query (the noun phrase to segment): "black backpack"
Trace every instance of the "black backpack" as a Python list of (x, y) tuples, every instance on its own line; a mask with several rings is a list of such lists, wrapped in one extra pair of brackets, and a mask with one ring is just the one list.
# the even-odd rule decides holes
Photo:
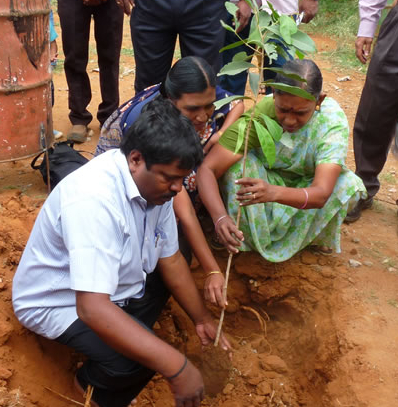
[[(81, 153), (73, 148), (74, 143), (70, 141), (56, 143), (48, 149), (49, 172), (50, 178), (50, 186), (51, 190), (66, 176), (89, 161), (87, 158), (80, 154)], [(47, 175), (47, 161), (45, 155), (45, 151), (43, 151), (32, 160), (31, 167), (36, 170), (39, 169), (45, 183), (48, 184)], [(42, 161), (36, 165), (36, 161), (42, 156)]]

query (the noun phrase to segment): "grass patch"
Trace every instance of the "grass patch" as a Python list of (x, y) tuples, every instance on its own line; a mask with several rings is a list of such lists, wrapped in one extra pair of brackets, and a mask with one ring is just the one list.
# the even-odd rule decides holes
[(394, 175), (390, 173), (384, 173), (380, 175), (380, 179), (384, 182), (391, 184), (395, 184), (397, 183), (396, 179)]
[(344, 68), (352, 68), (366, 73), (366, 67), (359, 62), (355, 55), (355, 42), (359, 23), (358, 0), (324, 0), (319, 3), (319, 8), (317, 16), (308, 24), (302, 24), (299, 28), (309, 34), (320, 35), (325, 37), (329, 37), (337, 41), (338, 45), (337, 49), (332, 52), (322, 52), (322, 56), (328, 59), (333, 65)]
[(376, 200), (374, 200), (371, 210), (377, 213), (384, 213), (386, 211), (385, 208), (382, 203)]
[(396, 300), (390, 299), (392, 300), (388, 300), (388, 304), (396, 308), (398, 308), (398, 302)]
[(131, 48), (122, 48), (121, 51), (121, 55), (130, 56), (134, 56), (134, 50)]
[(52, 72), (58, 74), (63, 72), (64, 70), (64, 59), (58, 59), (57, 62), (56, 66), (54, 67)]

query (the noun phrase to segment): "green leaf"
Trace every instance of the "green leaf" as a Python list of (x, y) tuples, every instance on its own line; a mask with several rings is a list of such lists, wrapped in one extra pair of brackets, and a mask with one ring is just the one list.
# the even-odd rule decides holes
[(270, 14), (263, 10), (260, 10), (259, 13), (259, 24), (260, 29), (264, 28), (270, 25), (272, 20)]
[(274, 4), (271, 4), (268, 0), (267, 2), (268, 7), (271, 11), (272, 17), (274, 20), (274, 21), (278, 21), (279, 19), (279, 14), (275, 9), (273, 5)]
[(248, 56), (246, 52), (242, 51), (234, 55), (232, 60), (233, 62), (240, 61), (245, 61), (250, 58), (251, 60), (252, 56)]
[(223, 28), (231, 32), (235, 33), (235, 29), (227, 24), (222, 20), (220, 20), (220, 22)]
[(241, 95), (233, 95), (235, 96), (230, 96), (216, 101), (214, 104), (216, 110), (220, 109), (223, 106), (235, 100), (241, 100), (246, 99), (253, 100), (250, 97)]
[(260, 78), (258, 73), (250, 72), (249, 73), (249, 81), (250, 87), (254, 95), (258, 94), (259, 90), (259, 84)]
[(268, 162), (270, 169), (275, 162), (276, 156), (276, 150), (274, 142), (272, 137), (267, 129), (260, 123), (255, 120), (254, 119), (254, 123), (257, 135), (263, 152)]
[(270, 61), (271, 64), (273, 62), (271, 61), (277, 60), (278, 56), (277, 50), (276, 49), (276, 45), (273, 43), (272, 42), (264, 44), (264, 50)]
[(287, 132), (283, 132), (282, 137), (281, 135), (280, 143), (282, 143), (282, 144), (290, 149), (294, 148), (293, 147), (293, 141), (291, 137), (291, 134)]
[(245, 131), (247, 124), (246, 120), (243, 119), (239, 121), (238, 128), (238, 135), (234, 153), (235, 155), (241, 148), (241, 147), (243, 144), (245, 136)]
[(275, 120), (264, 114), (260, 114), (263, 119), (265, 123), (270, 134), (275, 141), (279, 141), (281, 139), (283, 131), (282, 127)]
[(316, 47), (314, 41), (305, 33), (301, 31), (298, 31), (290, 37), (292, 41), (291, 44), (302, 52), (305, 53), (315, 53), (316, 51)]
[(298, 59), (304, 59), (305, 56), (302, 52), (297, 49), (296, 50), (296, 55)]
[(241, 41), (238, 41), (234, 43), (228, 45), (220, 49), (220, 53), (226, 50), (234, 48), (239, 46), (245, 43), (243, 42), (245, 41), (239, 40)]
[(234, 2), (226, 1), (225, 4), (225, 6), (229, 14), (231, 14), (235, 19), (237, 11), (239, 11), (239, 9)]
[(282, 68), (267, 67), (263, 69), (269, 70), (274, 72), (279, 73), (284, 76), (301, 82), (307, 82), (306, 80), (297, 74), (289, 73), (284, 71), (283, 68)]
[(254, 31), (250, 33), (249, 37), (247, 38), (247, 42), (250, 43), (256, 43), (258, 42), (262, 44), (262, 39), (260, 31), (258, 27), (256, 27)]
[(250, 68), (255, 68), (255, 65), (245, 61), (237, 61), (235, 62), (231, 62), (223, 66), (223, 67), (218, 75), (219, 76), (223, 74), (232, 75), (234, 75), (244, 71)]
[(249, 4), (252, 10), (258, 9), (258, 6), (256, 1), (249, 0), (245, 0), (247, 4), (248, 3)]
[(309, 100), (314, 101), (316, 100), (315, 97), (305, 90), (295, 86), (292, 86), (280, 83), (271, 82), (265, 81), (265, 83), (273, 88), (281, 90), (281, 91), (289, 93)]
[(292, 40), (291, 36), (297, 32), (297, 27), (292, 17), (285, 15), (281, 15), (280, 18), (280, 33), (285, 42), (290, 45), (292, 44)]

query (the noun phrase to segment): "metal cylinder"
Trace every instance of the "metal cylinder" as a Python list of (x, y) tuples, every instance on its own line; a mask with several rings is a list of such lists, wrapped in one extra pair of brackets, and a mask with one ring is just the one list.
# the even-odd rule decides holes
[(53, 141), (51, 105), (51, 73), (49, 49), (49, 13), (50, 9), (49, 0), (0, 0), (0, 7), (0, 150), (0, 162), (25, 158), (36, 154), (50, 145)]

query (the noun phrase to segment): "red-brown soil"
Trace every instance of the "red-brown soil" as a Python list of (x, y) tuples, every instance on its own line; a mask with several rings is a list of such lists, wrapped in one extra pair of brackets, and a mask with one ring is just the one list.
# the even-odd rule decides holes
[[(286, 263), (270, 264), (254, 253), (239, 254), (234, 260), (229, 288), (229, 304), (223, 327), (234, 347), (232, 364), (210, 365), (214, 372), (215, 396), (207, 396), (202, 405), (212, 407), (302, 406), (311, 407), (390, 407), (398, 406), (398, 298), (397, 211), (395, 203), (397, 196), (397, 162), (390, 157), (381, 175), (382, 188), (372, 209), (365, 212), (357, 223), (342, 228), (342, 253), (326, 256), (305, 250)], [(30, 169), (30, 159), (0, 165), (0, 407), (34, 406), (47, 407), (76, 405), (52, 391), (82, 402), (72, 387), (73, 373), (81, 357), (62, 346), (34, 335), (19, 325), (13, 314), (11, 303), (12, 278), (36, 216), (46, 195), (46, 189), (39, 173)], [(205, 365), (202, 351), (191, 321), (172, 300), (155, 327), (157, 334), (182, 351), (197, 365)], [(338, 70), (316, 55), (325, 79), (324, 91), (339, 101), (346, 113), (352, 126), (364, 78), (362, 74), (349, 70)], [(172, 407), (173, 399), (167, 384), (160, 376), (156, 376), (138, 398), (138, 406)], [(53, 112), (55, 128), (66, 133), (69, 127), (67, 101), (67, 89), (64, 74), (55, 74), (56, 103)], [(134, 68), (134, 57), (123, 55), (121, 73), (121, 102), (132, 96), (134, 73), (122, 74)], [(94, 55), (88, 69), (92, 81), (93, 97), (90, 109), (95, 114), (99, 98), (98, 77)], [(94, 135), (82, 148), (93, 152), (99, 135), (98, 123), (94, 120), (92, 124)], [(335, 44), (324, 38), (315, 38), (319, 50), (335, 48)], [(201, 268), (197, 265), (191, 270), (201, 290), (204, 280)], [(127, 20), (123, 47), (131, 48)], [(217, 254), (221, 266), (226, 268), (225, 254)], [(358, 260), (362, 265), (356, 268), (349, 266), (349, 260)], [(352, 147), (349, 152), (348, 165), (354, 168)], [(340, 82), (336, 79), (349, 74), (351, 81)], [(210, 307), (216, 319), (220, 314), (216, 308)]]

